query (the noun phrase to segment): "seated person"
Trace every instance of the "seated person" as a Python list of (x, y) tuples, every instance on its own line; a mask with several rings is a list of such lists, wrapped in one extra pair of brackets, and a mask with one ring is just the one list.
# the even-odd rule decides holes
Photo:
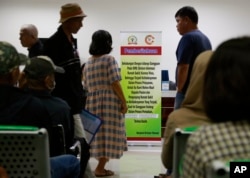
[(201, 178), (206, 177), (205, 168), (214, 160), (219, 159), (223, 161), (228, 161), (236, 159), (250, 159), (250, 151), (249, 147), (250, 143), (250, 117), (249, 113), (250, 103), (250, 95), (248, 94), (250, 90), (250, 85), (249, 81), (250, 75), (250, 37), (241, 37), (239, 38), (229, 39), (218, 46), (212, 56), (205, 72), (203, 92), (202, 100), (204, 104), (205, 112), (212, 122), (212, 124), (200, 127), (197, 131), (190, 136), (187, 143), (186, 152), (184, 157), (183, 170), (183, 178)]
[(50, 121), (47, 113), (39, 99), (34, 97), (30, 94), (16, 87), (18, 80), (20, 72), (19, 70), (19, 66), (29, 60), (28, 58), (23, 55), (18, 54), (17, 50), (10, 44), (6, 42), (0, 41), (0, 102), (0, 124), (13, 125), (20, 125), (37, 126), (35, 127), (50, 129)]
[[(56, 66), (50, 58), (46, 56), (35, 56), (37, 57), (31, 58), (30, 63), (26, 65), (21, 75), (20, 80), (20, 87), (24, 88), (40, 99), (47, 111), (50, 119), (54, 125), (62, 124), (64, 128), (66, 145), (66, 153), (75, 154), (70, 149), (75, 139), (78, 140), (81, 146), (81, 175), (87, 171), (91, 171), (89, 165), (85, 168), (89, 158), (89, 146), (82, 137), (77, 137), (76, 130), (83, 132), (82, 122), (76, 122), (76, 121), (71, 114), (69, 105), (63, 99), (50, 95), (55, 86), (55, 72), (64, 72), (63, 68)], [(50, 155), (53, 156), (59, 155), (60, 153), (58, 146), (58, 136), (50, 136)]]
[[(57, 125), (59, 124), (63, 125), (64, 131), (65, 136), (66, 148), (67, 153), (70, 153), (69, 149), (73, 144), (73, 119), (70, 113), (70, 108), (66, 102), (60, 98), (52, 96), (51, 93), (55, 86), (55, 80), (54, 73), (59, 72), (63, 73), (65, 69), (55, 66), (49, 57), (45, 56), (38, 56), (30, 59), (30, 63), (26, 65), (20, 77), (19, 84), (20, 88), (26, 89), (30, 92), (35, 96), (38, 97), (45, 108), (47, 113), (49, 114), (49, 118), (53, 125)], [(57, 139), (50, 135), (50, 155), (55, 156), (60, 154), (60, 150), (57, 145), (58, 144)]]
[[(201, 99), (202, 95), (202, 91), (204, 76), (204, 72), (206, 68), (210, 57), (213, 51), (207, 51), (200, 54), (195, 61), (190, 80), (190, 84), (187, 90), (185, 98), (180, 109), (173, 111), (169, 116), (167, 120), (166, 127), (164, 135), (164, 142), (162, 148), (161, 158), (164, 166), (167, 170), (167, 174), (165, 177), (170, 175), (173, 167), (173, 139), (176, 127), (182, 129), (186, 127), (197, 126), (208, 124), (210, 121), (205, 114), (203, 104)], [(163, 175), (160, 176), (163, 177)]]
[(50, 158), (51, 174), (52, 178), (79, 178), (80, 172), (80, 161), (75, 156), (71, 155), (62, 155), (53, 157)]
[[(50, 120), (47, 112), (43, 104), (40, 100), (29, 93), (20, 89), (16, 87), (20, 73), (19, 68), (20, 65), (25, 63), (30, 60), (24, 55), (18, 53), (14, 46), (7, 42), (0, 41), (0, 96), (0, 125), (18, 125), (37, 126), (35, 127), (50, 129)], [(60, 178), (77, 178), (80, 173), (79, 166), (80, 168), (80, 163), (78, 159), (71, 155), (61, 155), (63, 156), (51, 158), (51, 166), (52, 178), (58, 178), (56, 175), (63, 172), (65, 176)], [(63, 164), (58, 164), (57, 161), (65, 163)]]

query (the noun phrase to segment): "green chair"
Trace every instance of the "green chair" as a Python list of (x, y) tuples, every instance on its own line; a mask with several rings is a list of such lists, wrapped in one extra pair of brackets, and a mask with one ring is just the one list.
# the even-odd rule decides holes
[(50, 167), (49, 156), (48, 135), (46, 129), (38, 129), (37, 127), (21, 126), (14, 126), (0, 125), (0, 165), (5, 168), (10, 178), (50, 178)]
[(179, 178), (182, 173), (182, 163), (185, 150), (186, 144), (187, 141), (189, 136), (195, 131), (199, 128), (197, 126), (193, 126), (191, 127), (187, 127), (183, 129), (177, 128), (176, 128), (174, 136), (174, 143), (173, 160), (173, 169), (172, 174), (173, 178)]

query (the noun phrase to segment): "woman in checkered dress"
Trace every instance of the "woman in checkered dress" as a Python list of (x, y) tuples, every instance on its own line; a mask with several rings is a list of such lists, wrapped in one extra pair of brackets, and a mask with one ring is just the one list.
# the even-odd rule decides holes
[(88, 92), (86, 104), (86, 109), (96, 115), (103, 119), (104, 122), (100, 129), (96, 135), (94, 140), (91, 144), (91, 156), (96, 158), (98, 160), (98, 164), (95, 170), (95, 174), (97, 177), (104, 176), (113, 176), (115, 172), (105, 169), (106, 162), (110, 159), (119, 159), (123, 155), (123, 151), (127, 150), (126, 138), (124, 120), (124, 115), (127, 111), (126, 101), (120, 84), (121, 77), (117, 62), (113, 56), (109, 55), (112, 49), (112, 38), (108, 31), (102, 30), (98, 30), (93, 34), (89, 52), (92, 55), (86, 63), (83, 72), (83, 82)]

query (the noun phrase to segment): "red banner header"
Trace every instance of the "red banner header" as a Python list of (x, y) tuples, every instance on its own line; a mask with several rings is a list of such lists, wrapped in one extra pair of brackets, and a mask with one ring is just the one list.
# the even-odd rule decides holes
[(155, 47), (149, 46), (151, 47), (143, 46), (122, 46), (121, 49), (121, 55), (161, 55), (162, 51), (161, 50), (161, 46), (153, 46)]

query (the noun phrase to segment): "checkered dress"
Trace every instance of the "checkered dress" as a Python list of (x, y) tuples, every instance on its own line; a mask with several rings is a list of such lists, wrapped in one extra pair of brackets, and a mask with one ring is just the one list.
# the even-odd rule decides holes
[(235, 159), (250, 159), (250, 123), (246, 121), (239, 121), (235, 123), (229, 122), (209, 125), (201, 127), (198, 131), (194, 133), (190, 136), (187, 144), (185, 158), (184, 156), (183, 174), (182, 178), (206, 178), (205, 171), (206, 166), (210, 165), (211, 161), (216, 159), (220, 159), (225, 161), (229, 161)]
[(125, 133), (124, 116), (121, 112), (121, 103), (117, 96), (114, 92), (111, 85), (115, 81), (121, 81), (121, 76), (119, 70), (118, 65), (116, 61), (112, 56), (108, 55), (104, 55), (98, 58), (90, 58), (84, 67), (83, 76), (84, 85), (87, 87), (88, 92), (86, 104), (86, 109), (102, 118), (104, 122), (99, 131), (96, 135), (94, 140), (91, 144), (91, 156), (97, 158), (101, 157), (105, 157), (113, 159), (119, 159), (123, 155), (123, 151), (127, 150), (126, 135)]

